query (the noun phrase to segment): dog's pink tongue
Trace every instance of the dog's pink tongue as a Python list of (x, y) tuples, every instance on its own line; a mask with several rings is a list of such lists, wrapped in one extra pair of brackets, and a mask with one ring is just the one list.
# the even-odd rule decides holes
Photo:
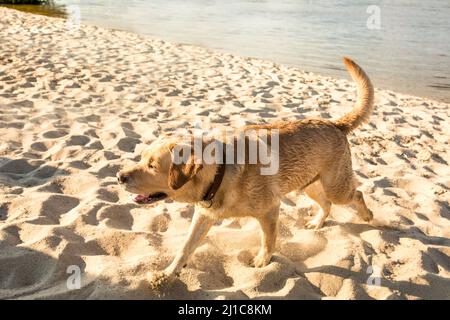
[(139, 194), (135, 196), (133, 200), (137, 202), (142, 202), (147, 199), (148, 196), (140, 194)]

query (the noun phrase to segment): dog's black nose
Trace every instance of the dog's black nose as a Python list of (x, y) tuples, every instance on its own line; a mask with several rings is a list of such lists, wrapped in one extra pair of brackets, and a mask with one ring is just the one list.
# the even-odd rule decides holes
[(117, 175), (116, 174), (119, 183), (125, 183), (129, 180), (129, 176), (127, 176), (127, 175), (120, 172), (118, 172)]

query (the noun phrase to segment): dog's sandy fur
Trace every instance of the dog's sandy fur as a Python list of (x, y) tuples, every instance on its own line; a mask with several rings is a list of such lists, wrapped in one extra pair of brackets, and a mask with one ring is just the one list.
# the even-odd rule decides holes
[(254, 261), (254, 267), (264, 267), (269, 263), (275, 247), (280, 200), (286, 193), (301, 189), (321, 207), (320, 211), (306, 226), (310, 228), (321, 228), (330, 211), (332, 204), (352, 204), (356, 207), (358, 215), (366, 221), (372, 220), (372, 214), (365, 204), (362, 193), (356, 189), (352, 167), (350, 150), (346, 135), (368, 119), (373, 108), (374, 92), (371, 82), (363, 70), (350, 59), (344, 57), (344, 63), (357, 85), (358, 93), (358, 101), (353, 110), (343, 117), (335, 121), (320, 119), (310, 119), (294, 121), (282, 121), (267, 125), (256, 125), (246, 127), (242, 130), (279, 129), (279, 171), (274, 175), (260, 175), (260, 164), (227, 164), (224, 178), (209, 208), (202, 204), (202, 199), (208, 187), (212, 182), (217, 168), (216, 164), (196, 164), (192, 161), (184, 165), (175, 165), (171, 163), (171, 148), (178, 143), (180, 138), (173, 136), (164, 136), (153, 143), (143, 152), (141, 161), (136, 165), (123, 169), (118, 175), (129, 177), (124, 185), (127, 190), (134, 193), (147, 193), (163, 192), (176, 201), (198, 204), (195, 212), (186, 242), (169, 267), (155, 281), (159, 284), (161, 279), (168, 279), (179, 273), (183, 266), (217, 219), (251, 216), (258, 220), (262, 229), (262, 246)]

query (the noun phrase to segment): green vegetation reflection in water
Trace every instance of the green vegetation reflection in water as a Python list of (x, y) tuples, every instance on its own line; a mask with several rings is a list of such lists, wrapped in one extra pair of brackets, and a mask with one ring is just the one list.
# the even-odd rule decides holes
[(67, 17), (67, 13), (63, 5), (57, 5), (52, 2), (54, 1), (36, 0), (0, 0), (0, 6), (1, 6), (25, 12), (53, 17), (59, 17), (63, 18)]

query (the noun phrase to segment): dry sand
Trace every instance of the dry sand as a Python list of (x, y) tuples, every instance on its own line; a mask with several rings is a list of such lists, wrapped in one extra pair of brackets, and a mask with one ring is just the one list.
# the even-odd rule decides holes
[[(0, 7), (0, 298), (159, 298), (146, 283), (147, 273), (165, 268), (186, 236), (194, 207), (169, 201), (140, 207), (129, 200), (129, 195), (118, 186), (114, 175), (121, 165), (137, 158), (142, 147), (162, 133), (202, 121), (205, 126), (235, 126), (284, 119), (311, 117), (335, 118), (349, 111), (356, 97), (352, 81), (323, 77), (266, 61), (219, 53), (198, 47), (165, 42), (129, 33), (87, 26), (69, 32), (64, 20), (31, 15)], [(227, 220), (213, 227), (206, 240), (196, 251), (178, 281), (164, 292), (166, 298), (266, 298), (305, 299), (336, 298), (343, 299), (450, 298), (450, 153), (449, 104), (377, 89), (375, 110), (370, 123), (350, 134), (355, 170), (375, 219), (372, 226), (358, 220), (349, 207), (334, 206), (330, 217), (321, 231), (305, 230), (305, 223), (319, 208), (300, 193), (289, 194), (282, 206), (277, 252), (269, 266), (259, 269), (250, 267), (249, 262), (259, 247), (259, 226), (253, 219)], [(69, 291), (67, 267), (77, 265), (82, 271), (81, 289)], [(370, 265), (382, 273), (379, 285), (369, 285)]]

